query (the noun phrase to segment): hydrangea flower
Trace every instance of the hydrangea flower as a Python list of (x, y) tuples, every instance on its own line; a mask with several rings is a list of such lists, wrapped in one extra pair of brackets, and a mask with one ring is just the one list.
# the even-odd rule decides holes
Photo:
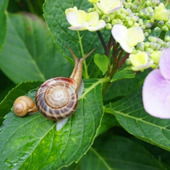
[(162, 52), (161, 59), (160, 57), (159, 69), (156, 69), (150, 72), (146, 78), (143, 87), (143, 101), (144, 107), (147, 112), (153, 116), (161, 118), (170, 118), (170, 47)]
[(146, 52), (141, 52), (141, 51), (135, 54), (131, 54), (129, 57), (129, 59), (132, 65), (132, 70), (137, 71), (142, 71), (147, 68), (148, 68), (153, 64), (153, 60), (151, 60)]
[(102, 11), (104, 12), (102, 13), (108, 14), (113, 12), (118, 9), (122, 7), (123, 3), (122, 0), (100, 0), (100, 2), (96, 4), (98, 8)]
[(144, 41), (145, 37), (144, 36), (143, 30), (139, 27), (138, 26), (134, 26), (130, 28), (127, 28), (123, 25), (119, 24), (115, 24), (112, 29), (112, 31), (111, 31), (113, 36), (117, 42), (119, 42), (121, 46), (124, 50), (125, 51), (129, 53), (130, 53), (134, 50), (134, 46), (135, 46), (140, 42)]
[(154, 51), (151, 53), (151, 57), (154, 62), (156, 65), (159, 64), (160, 59), (162, 52), (160, 51)]
[(66, 9), (65, 14), (66, 12), (66, 17), (68, 21), (71, 25), (71, 27), (69, 27), (69, 29), (74, 30), (83, 30), (96, 31), (100, 29), (105, 27), (106, 25), (105, 21), (103, 20), (99, 20), (99, 16), (97, 12), (92, 12), (88, 13), (82, 10), (78, 10), (77, 7), (72, 8)]
[(170, 12), (169, 14), (169, 12), (165, 7), (163, 3), (162, 3), (156, 8), (153, 18), (154, 16), (154, 19), (158, 20), (167, 21), (169, 17)]

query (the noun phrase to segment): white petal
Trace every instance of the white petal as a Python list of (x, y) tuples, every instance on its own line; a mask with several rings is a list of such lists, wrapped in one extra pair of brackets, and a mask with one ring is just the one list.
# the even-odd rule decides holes
[(129, 46), (129, 45), (126, 41), (122, 41), (121, 43), (120, 41), (120, 44), (123, 50), (127, 52), (127, 53), (131, 53), (133, 51), (134, 47)]
[(71, 25), (76, 27), (77, 26), (83, 26), (84, 23), (86, 18), (86, 12), (82, 10), (73, 9), (69, 9), (71, 10), (66, 11), (66, 17), (68, 21)]
[(99, 23), (98, 21), (97, 25), (88, 26), (87, 30), (88, 29), (90, 31), (96, 31), (101, 29), (105, 27), (106, 25), (105, 21), (101, 20), (99, 20)]
[(83, 31), (81, 30), (86, 30), (86, 27), (82, 26), (70, 26), (72, 27), (67, 27), (71, 30), (78, 30)]
[(128, 29), (123, 25), (119, 24), (115, 24), (112, 29), (111, 32), (116, 41), (120, 43), (120, 42), (125, 41), (123, 42), (127, 41), (128, 31)]

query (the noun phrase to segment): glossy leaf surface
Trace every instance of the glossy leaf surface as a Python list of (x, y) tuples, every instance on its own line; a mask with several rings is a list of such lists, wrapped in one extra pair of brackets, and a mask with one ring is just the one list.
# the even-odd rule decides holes
[(38, 86), (42, 83), (37, 81), (35, 82), (23, 82), (19, 84), (8, 92), (8, 93), (2, 101), (1, 100), (0, 107), (0, 124), (1, 124), (3, 120), (5, 115), (10, 112), (14, 102), (17, 97), (21, 96), (26, 94), (31, 90), (38, 87)]
[(118, 101), (113, 103), (110, 103), (107, 107), (105, 111), (107, 112), (115, 115), (117, 119), (121, 126), (125, 128), (129, 133), (139, 138), (152, 144), (154, 144), (160, 147), (169, 151), (170, 151), (170, 128), (169, 123), (170, 125), (170, 120), (168, 119), (160, 119), (153, 117), (146, 113), (144, 109), (143, 110), (143, 105), (141, 93), (142, 93), (141, 88), (135, 91), (134, 91), (129, 95)]
[[(78, 161), (84, 153), (86, 153), (89, 148), (93, 142), (96, 135), (102, 119), (102, 100), (100, 80), (96, 82), (96, 81), (85, 81), (85, 91), (80, 100), (76, 111), (69, 119), (66, 125), (58, 132), (56, 132), (56, 122), (49, 120), (43, 116), (39, 113), (32, 115), (27, 116), (23, 118), (17, 117), (11, 112), (6, 115), (0, 135), (0, 170), (5, 168), (10, 169), (28, 169), (26, 168), (33, 169), (52, 169), (61, 167), (65, 165), (68, 165), (72, 162)], [(35, 93), (33, 90), (29, 95), (33, 96)]]
[(8, 3), (8, 0), (1, 0), (0, 3), (0, 52), (2, 47), (3, 46), (6, 35), (7, 25), (6, 20), (6, 16), (5, 11), (7, 7)]
[(139, 170), (143, 169), (148, 170), (159, 170), (164, 168), (160, 165), (158, 160), (157, 160), (143, 147), (129, 139), (124, 137), (107, 135), (108, 136), (103, 136), (97, 139), (96, 140), (93, 146), (89, 151), (86, 156), (84, 156), (80, 162), (80, 169), (83, 170), (95, 169), (96, 170), (107, 170), (115, 169), (124, 170), (122, 169), (131, 170)]
[(22, 81), (26, 81), (35, 80), (45, 81), (46, 79), (51, 78), (57, 76), (69, 76), (71, 73), (71, 65), (61, 54), (57, 49), (52, 40), (47, 30), (45, 25), (42, 20), (32, 15), (22, 16), (24, 15), (8, 15), (8, 29), (6, 42), (2, 51), (0, 55), (0, 66), (2, 70), (13, 82), (18, 83)]

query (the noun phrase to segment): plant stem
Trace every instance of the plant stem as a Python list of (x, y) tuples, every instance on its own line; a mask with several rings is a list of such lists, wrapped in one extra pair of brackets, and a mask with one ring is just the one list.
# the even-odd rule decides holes
[[(79, 41), (81, 53), (82, 57), (84, 57), (85, 53), (84, 55), (84, 51), (82, 41), (82, 37), (80, 35), (79, 31), (77, 31)], [(84, 70), (84, 77), (85, 79), (89, 79), (88, 71), (87, 67), (86, 60), (83, 62)]]
[(123, 64), (124, 64), (126, 60), (129, 56), (129, 54), (128, 52), (120, 62), (118, 66), (119, 69)]
[(28, 6), (31, 13), (35, 13), (34, 10), (33, 6), (30, 0), (28, 0), (26, 1)]
[(106, 78), (102, 78), (100, 79), (91, 86), (89, 88), (85, 89), (85, 91), (81, 97), (79, 98), (84, 98), (86, 95), (88, 93), (98, 85), (101, 84), (105, 83), (110, 82), (110, 78), (108, 77), (104, 77)]
[(169, 1), (170, 0), (166, 0), (165, 3), (165, 7), (168, 5)]
[(107, 47), (103, 37), (100, 31), (97, 31), (98, 36), (101, 42), (105, 52), (105, 55), (107, 55)]

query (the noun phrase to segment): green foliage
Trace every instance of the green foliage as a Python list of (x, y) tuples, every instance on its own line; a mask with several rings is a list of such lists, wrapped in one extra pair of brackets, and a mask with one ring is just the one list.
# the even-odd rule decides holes
[(109, 63), (109, 60), (107, 56), (105, 55), (96, 54), (94, 57), (94, 61), (95, 63), (101, 71), (102, 71), (103, 75), (107, 72)]
[(111, 80), (111, 82), (112, 82), (122, 79), (126, 79), (124, 78), (129, 79), (130, 79), (135, 77), (135, 73), (131, 70), (132, 69), (127, 67), (123, 69), (115, 73), (115, 74)]
[(13, 105), (14, 100), (18, 97), (26, 94), (31, 90), (38, 87), (41, 83), (42, 82), (37, 81), (35, 82), (23, 82), (19, 84), (11, 90), (8, 93), (5, 98), (1, 101), (0, 106), (0, 124), (2, 124), (2, 122), (4, 119), (3, 117), (9, 112), (10, 112)]
[(1, 0), (0, 3), (0, 51), (2, 47), (3, 46), (6, 35), (6, 18), (5, 11), (7, 7), (8, 3), (8, 0)]
[(169, 129), (170, 120), (166, 119), (160, 119), (149, 116), (144, 110), (143, 107), (141, 92), (141, 87), (137, 90), (133, 91), (130, 95), (125, 97), (118, 101), (113, 103), (110, 103), (105, 110), (105, 112), (110, 113), (115, 115), (118, 121), (121, 125), (123, 127), (131, 134), (139, 138), (152, 144), (154, 144), (160, 147), (169, 151), (170, 151), (170, 127)]
[(98, 170), (119, 169), (125, 169), (126, 166), (126, 170), (139, 170), (143, 169), (150, 170), (158, 170), (163, 169), (163, 165), (160, 165), (159, 161), (157, 160), (143, 147), (129, 139), (122, 137), (108, 134), (107, 136), (103, 136), (97, 139), (92, 147), (87, 154), (80, 162), (80, 169), (85, 170), (93, 169)]
[[(1, 126), (0, 131), (0, 169), (4, 170), (13, 169), (66, 169), (95, 170), (116, 169), (139, 170), (143, 169), (150, 170), (159, 170), (170, 169), (169, 159), (170, 143), (170, 120), (157, 119), (148, 115), (144, 110), (142, 100), (142, 84), (149, 71), (134, 73), (131, 69), (125, 62), (128, 56), (113, 39), (110, 35), (110, 30), (106, 30), (99, 32), (79, 31), (75, 31), (68, 29), (69, 25), (65, 15), (65, 9), (77, 6), (77, 8), (86, 10), (93, 6), (86, 0), (77, 0), (73, 1), (67, 0), (62, 1), (58, 0), (46, 0), (42, 7), (44, 0), (10, 0), (8, 5), (8, 0), (0, 0), (0, 94), (0, 122)], [(12, 106), (16, 98), (23, 95), (29, 95), (34, 101), (37, 89), (44, 81), (54, 77), (69, 77), (73, 68), (73, 60), (67, 46), (69, 46), (78, 58), (80, 58), (96, 47), (96, 51), (85, 60), (83, 67), (83, 81), (85, 86), (82, 94), (79, 99), (78, 106), (75, 113), (69, 117), (68, 122), (60, 131), (56, 131), (56, 121), (49, 120), (38, 112), (34, 114), (29, 114), (24, 117), (17, 117), (13, 112)], [(161, 36), (154, 29), (151, 34)], [(26, 11), (27, 13), (15, 14), (21, 11)], [(42, 17), (42, 9), (44, 13), (45, 22)], [(103, 18), (109, 22), (109, 18), (105, 17)], [(102, 34), (104, 39), (101, 40), (100, 33)], [(132, 4), (129, 0), (127, 4)], [(168, 37), (169, 32), (165, 33)], [(8, 8), (8, 12), (4, 11)]]
[[(96, 82), (91, 80), (85, 82), (85, 91), (84, 95), (80, 99), (78, 107), (75, 113), (69, 119), (65, 127), (60, 131), (56, 133), (56, 122), (47, 119), (38, 113), (28, 116), (23, 119), (14, 115), (12, 111), (5, 116), (5, 120), (2, 127), (0, 135), (0, 143), (1, 141), (0, 150), (1, 154), (0, 159), (0, 169), (11, 169), (18, 168), (24, 169), (28, 167), (32, 169), (33, 168), (40, 169), (42, 168), (49, 169), (62, 167), (64, 165), (68, 165), (73, 162), (78, 161), (83, 154), (86, 153), (89, 148), (94, 140), (101, 122), (102, 116), (102, 97), (101, 93), (102, 89), (98, 81)], [(35, 91), (33, 91), (28, 95), (32, 97), (35, 95)]]
[(0, 97), (0, 101), (3, 99), (8, 92), (14, 85), (14, 83), (8, 78), (0, 71), (1, 82), (2, 82), (4, 83), (0, 83), (0, 95), (1, 93)]
[[(32, 15), (30, 16), (28, 15), (24, 16), (19, 14), (17, 15), (8, 15), (8, 29), (6, 42), (2, 51), (0, 55), (0, 66), (2, 70), (13, 82), (18, 83), (22, 81), (37, 80), (44, 81), (52, 77), (59, 76), (68, 76), (71, 72), (71, 66), (66, 59), (63, 58), (61, 54), (56, 48), (51, 38), (48, 33), (45, 25), (42, 20)], [(58, 68), (60, 71), (58, 72)]]

